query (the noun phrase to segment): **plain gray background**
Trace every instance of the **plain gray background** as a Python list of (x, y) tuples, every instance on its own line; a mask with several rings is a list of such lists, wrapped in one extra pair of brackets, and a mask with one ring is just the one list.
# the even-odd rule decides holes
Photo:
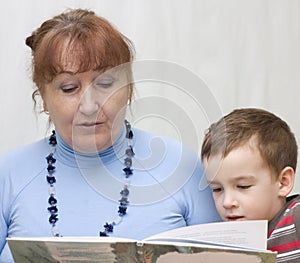
[[(174, 64), (204, 81), (204, 89), (212, 95), (215, 100), (204, 106), (205, 99), (194, 94), (194, 87), (188, 86), (183, 88), (159, 81), (142, 81), (136, 85), (136, 101), (149, 100), (171, 102), (171, 110), (167, 111), (167, 103), (154, 105), (159, 114), (151, 114), (151, 104), (144, 103), (148, 108), (139, 110), (138, 118), (134, 113), (131, 117), (134, 126), (155, 132), (163, 133), (185, 140), (199, 150), (201, 139), (210, 122), (215, 120), (209, 113), (214, 112), (217, 117), (239, 107), (262, 107), (275, 113), (288, 122), (299, 141), (300, 127), (299, 116), (300, 104), (300, 1), (294, 0), (285, 1), (273, 0), (163, 0), (103, 0), (77, 1), (29, 0), (23, 1), (11, 0), (5, 2), (0, 11), (0, 27), (1, 43), (0, 56), (1, 94), (0, 99), (1, 121), (0, 154), (43, 137), (49, 133), (46, 116), (34, 113), (31, 95), (34, 87), (31, 81), (30, 50), (24, 45), (25, 38), (45, 20), (69, 8), (79, 7), (91, 9), (110, 20), (115, 26), (135, 43), (137, 61), (151, 60)], [(190, 134), (198, 134), (195, 143), (182, 127), (192, 124)], [(170, 121), (170, 113), (179, 117), (175, 120)], [(300, 191), (300, 187), (298, 183), (295, 190)], [(183, 92), (186, 87), (190, 93)]]

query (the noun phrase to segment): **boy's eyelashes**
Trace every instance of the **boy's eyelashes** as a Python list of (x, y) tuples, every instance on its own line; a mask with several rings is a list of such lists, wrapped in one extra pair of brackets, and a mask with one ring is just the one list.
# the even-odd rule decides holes
[(237, 187), (241, 189), (248, 189), (253, 185), (238, 185)]
[(221, 192), (222, 190), (222, 188), (212, 188), (212, 192)]
[(213, 193), (214, 192), (221, 192), (223, 189), (223, 187), (219, 185), (211, 184), (210, 183), (210, 187)]
[[(214, 192), (220, 192), (224, 190), (224, 188), (220, 186), (217, 187), (210, 185), (210, 187), (213, 193)], [(245, 190), (250, 188), (254, 185), (236, 185), (235, 187), (239, 189)]]

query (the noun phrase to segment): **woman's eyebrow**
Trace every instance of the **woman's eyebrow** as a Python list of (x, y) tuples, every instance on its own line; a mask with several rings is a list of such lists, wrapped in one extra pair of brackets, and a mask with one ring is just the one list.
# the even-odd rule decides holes
[(59, 72), (58, 75), (61, 74), (65, 74), (74, 75), (77, 73), (75, 72), (74, 72), (66, 70), (63, 70)]

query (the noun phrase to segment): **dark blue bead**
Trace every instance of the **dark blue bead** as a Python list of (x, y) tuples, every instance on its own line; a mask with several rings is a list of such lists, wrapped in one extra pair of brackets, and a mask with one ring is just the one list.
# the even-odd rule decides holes
[(55, 214), (51, 214), (50, 218), (49, 216), (49, 221), (51, 224), (55, 224), (58, 220), (57, 216), (59, 215)]
[(122, 216), (126, 214), (127, 207), (122, 205), (118, 207), (120, 208), (119, 209), (118, 212), (120, 216)]
[(57, 181), (56, 180), (54, 176), (47, 176), (47, 182), (52, 185), (53, 184)]
[(107, 237), (108, 236), (106, 232), (104, 232), (100, 231), (99, 234), (100, 236)]
[(47, 161), (48, 164), (52, 164), (56, 162), (56, 159), (54, 158), (52, 153), (50, 154), (46, 157)]
[(54, 166), (51, 164), (49, 164), (47, 168), (47, 169), (49, 173), (53, 173), (54, 169), (55, 171), (55, 166)]
[(130, 130), (128, 136), (129, 139), (132, 139), (133, 138), (133, 134), (132, 130)]
[(56, 214), (58, 211), (57, 206), (50, 206), (52, 207), (48, 207), (48, 211), (52, 214)]
[(133, 135), (132, 130), (131, 132), (131, 127), (130, 123), (126, 120), (125, 119), (126, 131), (126, 138), (132, 139)]
[(104, 227), (107, 233), (108, 232), (113, 232), (113, 230), (114, 226), (111, 224), (106, 223), (104, 226)]
[(133, 173), (131, 168), (127, 167), (122, 170), (124, 171), (126, 175), (132, 175)]
[(55, 132), (53, 129), (52, 134), (49, 139), (49, 144), (53, 146), (55, 146), (57, 144)]
[(48, 200), (48, 203), (51, 205), (53, 205), (57, 203), (57, 200), (52, 196), (50, 196)]

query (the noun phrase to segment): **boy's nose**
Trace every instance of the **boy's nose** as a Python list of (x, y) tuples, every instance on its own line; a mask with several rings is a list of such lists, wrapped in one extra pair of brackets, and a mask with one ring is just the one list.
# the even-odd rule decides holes
[(234, 207), (238, 207), (239, 203), (234, 195), (234, 194), (229, 192), (224, 194), (223, 205), (224, 208), (227, 209)]

